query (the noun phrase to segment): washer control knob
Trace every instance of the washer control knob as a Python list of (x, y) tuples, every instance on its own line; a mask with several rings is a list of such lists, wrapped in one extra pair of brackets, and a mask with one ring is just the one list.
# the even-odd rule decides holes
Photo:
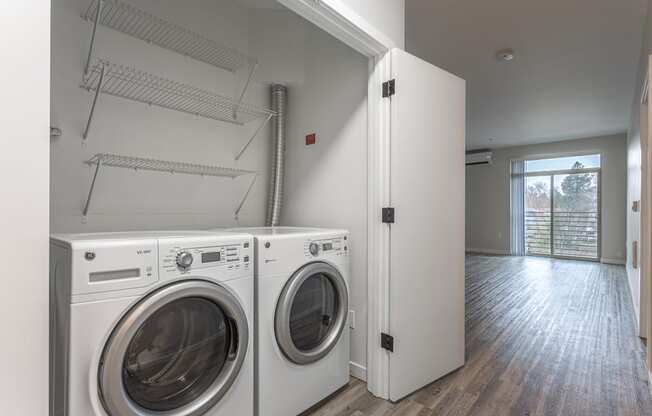
[(317, 256), (319, 252), (319, 245), (316, 243), (311, 243), (309, 247), (309, 249), (310, 253), (314, 256)]
[(190, 267), (191, 266), (193, 262), (193, 258), (192, 254), (186, 251), (182, 251), (177, 254), (176, 261), (177, 265), (181, 268), (185, 269)]

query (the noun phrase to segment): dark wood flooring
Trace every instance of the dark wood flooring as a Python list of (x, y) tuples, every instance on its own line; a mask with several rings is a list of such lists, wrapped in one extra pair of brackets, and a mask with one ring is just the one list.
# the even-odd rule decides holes
[(587, 262), (525, 257), (498, 257), (471, 255), (466, 258), (466, 367), (424, 388), (396, 405), (371, 396), (363, 382), (355, 380), (341, 393), (309, 415), (315, 416), (539, 415), (652, 415), (652, 403), (644, 360), (644, 346), (636, 334), (632, 303), (624, 267)]

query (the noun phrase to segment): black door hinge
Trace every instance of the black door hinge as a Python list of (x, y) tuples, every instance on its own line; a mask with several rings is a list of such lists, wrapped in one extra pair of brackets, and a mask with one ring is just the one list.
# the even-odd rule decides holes
[(395, 79), (392, 79), (382, 84), (382, 94), (383, 98), (391, 97), (391, 96), (395, 95)]
[(395, 209), (391, 207), (386, 207), (382, 209), (382, 222), (384, 223), (391, 224), (395, 223)]
[(391, 336), (385, 333), (381, 333), (381, 347), (386, 350), (390, 352), (394, 352), (394, 338)]

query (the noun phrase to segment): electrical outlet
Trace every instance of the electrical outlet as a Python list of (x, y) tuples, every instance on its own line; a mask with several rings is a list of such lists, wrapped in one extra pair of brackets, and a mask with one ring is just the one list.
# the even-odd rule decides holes
[(355, 329), (355, 312), (354, 310), (350, 310), (349, 313), (349, 326), (351, 330)]

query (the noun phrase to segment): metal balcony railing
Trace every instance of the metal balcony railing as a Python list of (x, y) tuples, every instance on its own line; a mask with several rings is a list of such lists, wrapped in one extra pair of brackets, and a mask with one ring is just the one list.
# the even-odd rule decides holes
[(593, 211), (546, 211), (527, 210), (525, 217), (525, 227), (526, 253), (532, 255), (551, 255), (555, 256), (594, 259), (598, 258), (599, 224), (599, 212)]

